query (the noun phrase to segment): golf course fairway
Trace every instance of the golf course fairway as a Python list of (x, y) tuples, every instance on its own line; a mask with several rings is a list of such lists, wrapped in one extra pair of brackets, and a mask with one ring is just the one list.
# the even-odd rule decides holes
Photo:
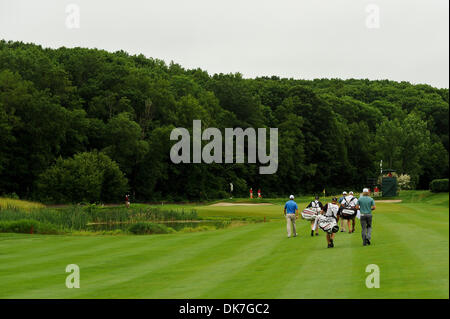
[[(448, 193), (428, 196), (424, 199), (411, 199), (398, 203), (378, 203), (374, 214), (372, 246), (362, 246), (359, 221), (355, 234), (336, 233), (335, 248), (327, 249), (325, 233), (321, 231), (319, 237), (310, 237), (310, 222), (299, 219), (297, 223), (299, 237), (287, 239), (286, 224), (282, 214), (282, 205), (221, 207), (201, 206), (196, 208), (201, 216), (266, 216), (269, 221), (211, 231), (162, 235), (131, 235), (103, 236), (0, 234), (0, 298), (340, 298), (449, 298), (449, 210)], [(71, 263), (80, 267), (80, 289), (66, 289), (66, 267)], [(378, 265), (380, 273), (380, 288), (366, 288), (366, 279), (369, 274), (365, 268), (371, 264)], [(307, 206), (301, 201), (300, 207)]]

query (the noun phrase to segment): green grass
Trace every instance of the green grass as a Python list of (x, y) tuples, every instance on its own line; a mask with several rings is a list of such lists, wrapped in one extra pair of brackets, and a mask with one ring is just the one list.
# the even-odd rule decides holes
[[(226, 207), (196, 206), (200, 216), (266, 216), (273, 221), (265, 223), (253, 223), (243, 226), (204, 232), (140, 236), (83, 236), (0, 234), (0, 298), (449, 298), (449, 217), (448, 194), (432, 194), (428, 192), (411, 192), (404, 195), (404, 203), (378, 203), (374, 216), (373, 244), (364, 248), (361, 243), (359, 223), (355, 234), (337, 233), (334, 249), (327, 249), (324, 232), (312, 239), (309, 235), (309, 222), (298, 220), (299, 237), (287, 239), (281, 205), (250, 207), (246, 206)], [(80, 265), (81, 274), (81, 289), (67, 289), (65, 285), (65, 266), (72, 263)], [(365, 285), (367, 264), (377, 264), (380, 268), (380, 289), (368, 289)]]
[(39, 203), (21, 200), (9, 198), (0, 197), (0, 210), (3, 209), (16, 209), (29, 210), (39, 208), (43, 208), (44, 206), (43, 204)]

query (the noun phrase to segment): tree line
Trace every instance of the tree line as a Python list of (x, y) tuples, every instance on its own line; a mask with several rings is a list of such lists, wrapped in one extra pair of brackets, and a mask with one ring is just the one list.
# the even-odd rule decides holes
[[(224, 198), (228, 196), (229, 182), (234, 183), (234, 196), (247, 194), (249, 187), (262, 189), (265, 196), (320, 192), (324, 190), (358, 189), (367, 184), (367, 180), (379, 175), (379, 161), (383, 160), (385, 167), (410, 175), (416, 188), (428, 189), (431, 179), (448, 177), (449, 127), (449, 91), (430, 86), (384, 80), (372, 81), (365, 79), (325, 79), (303, 80), (273, 76), (248, 79), (239, 74), (210, 74), (200, 69), (186, 69), (178, 64), (119, 51), (112, 53), (97, 49), (75, 48), (48, 49), (37, 45), (1, 40), (0, 45), (0, 194), (15, 193), (22, 197), (52, 202), (103, 201), (119, 201), (126, 190), (141, 200), (180, 200)], [(173, 164), (170, 160), (170, 133), (174, 127), (192, 128), (193, 119), (199, 119), (205, 127), (228, 128), (278, 128), (279, 163), (277, 174), (260, 176), (257, 164)]]

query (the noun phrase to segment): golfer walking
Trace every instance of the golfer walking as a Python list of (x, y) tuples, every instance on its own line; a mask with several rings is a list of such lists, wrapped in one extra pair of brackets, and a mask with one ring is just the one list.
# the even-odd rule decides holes
[(359, 198), (357, 207), (360, 211), (361, 216), (360, 219), (362, 231), (362, 238), (364, 247), (371, 244), (372, 222), (372, 211), (376, 209), (375, 203), (373, 199), (369, 195), (369, 191), (366, 187), (363, 190), (363, 196)]
[(298, 206), (296, 202), (294, 200), (294, 195), (290, 195), (290, 200), (286, 202), (284, 209), (284, 214), (286, 217), (288, 238), (292, 237), (291, 236), (291, 225), (292, 223), (293, 232), (293, 236), (296, 237), (297, 235), (295, 222), (298, 217)]

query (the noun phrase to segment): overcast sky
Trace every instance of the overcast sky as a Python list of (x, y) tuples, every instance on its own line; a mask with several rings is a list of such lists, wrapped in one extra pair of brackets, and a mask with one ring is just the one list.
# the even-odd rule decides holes
[[(175, 62), (187, 68), (203, 68), (211, 74), (220, 73), (240, 72), (246, 77), (273, 75), (303, 79), (324, 78), (356, 78), (385, 79), (429, 84), (438, 87), (449, 87), (449, 0), (145, 0), (39, 0), (0, 0), (0, 39), (31, 42), (54, 48), (62, 46), (98, 48), (114, 51), (122, 49), (132, 54), (142, 53), (147, 56)], [(76, 10), (68, 4), (76, 4), (79, 9), (79, 21), (76, 16)]]

